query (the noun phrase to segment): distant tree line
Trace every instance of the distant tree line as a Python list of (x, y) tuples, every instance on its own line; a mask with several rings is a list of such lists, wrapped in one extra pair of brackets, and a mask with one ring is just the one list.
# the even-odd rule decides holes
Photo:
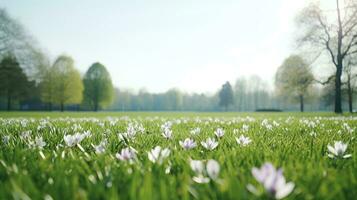
[[(321, 51), (318, 57), (326, 51), (336, 69), (336, 73), (332, 74), (324, 81), (320, 80), (314, 76), (313, 69), (317, 64), (309, 60), (304, 54), (305, 48), (300, 49), (303, 53), (287, 57), (276, 72), (274, 86), (270, 85), (257, 76), (243, 77), (239, 76), (233, 85), (229, 82), (225, 82), (218, 91), (212, 94), (198, 93), (187, 93), (174, 88), (162, 93), (151, 93), (143, 89), (135, 92), (121, 88), (115, 88), (112, 83), (110, 74), (104, 65), (98, 62), (93, 63), (84, 74), (79, 73), (74, 60), (70, 55), (59, 55), (52, 63), (34, 39), (19, 22), (10, 17), (4, 9), (0, 9), (0, 110), (76, 110), (86, 110), (141, 111), (253, 111), (257, 110), (316, 111), (326, 111), (333, 110), (338, 113), (347, 108), (352, 113), (356, 95), (357, 35), (357, 6), (352, 0), (350, 5), (347, 9), (351, 9), (344, 19), (350, 20), (338, 25), (328, 25), (323, 13), (318, 6), (308, 7), (299, 16), (299, 25), (307, 31), (298, 40), (305, 45), (311, 45), (313, 50), (317, 45), (313, 43), (320, 39)], [(337, 2), (337, 10), (339, 13), (338, 0)], [(335, 33), (331, 30), (337, 28)]]

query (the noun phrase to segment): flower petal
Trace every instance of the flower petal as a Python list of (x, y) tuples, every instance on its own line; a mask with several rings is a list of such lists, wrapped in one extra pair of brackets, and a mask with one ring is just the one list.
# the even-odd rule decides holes
[(281, 199), (285, 197), (291, 193), (293, 191), (294, 187), (294, 183), (290, 182), (288, 183), (283, 187), (279, 188), (276, 193), (275, 196), (276, 199)]

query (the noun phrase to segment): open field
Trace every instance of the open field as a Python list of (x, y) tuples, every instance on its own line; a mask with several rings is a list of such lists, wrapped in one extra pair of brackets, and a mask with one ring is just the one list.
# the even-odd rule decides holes
[[(357, 117), (327, 113), (188, 113), (183, 112), (167, 113), (146, 113), (142, 112), (120, 113), (30, 112), (0, 112), (0, 199), (269, 199), (355, 199), (357, 195), (357, 150), (356, 137)], [(335, 141), (343, 142), (335, 145)], [(273, 168), (282, 168), (277, 171)]]

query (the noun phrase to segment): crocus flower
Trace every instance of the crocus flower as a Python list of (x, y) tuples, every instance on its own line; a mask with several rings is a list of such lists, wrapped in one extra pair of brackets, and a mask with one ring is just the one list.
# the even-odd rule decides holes
[(199, 175), (193, 177), (192, 180), (197, 183), (201, 184), (206, 183), (207, 183), (211, 180), (209, 178), (201, 174), (197, 174)]
[[(278, 169), (276, 170), (274, 166), (270, 163), (266, 163), (259, 169), (255, 167), (252, 169), (252, 173), (256, 180), (263, 185), (268, 194), (276, 199), (281, 199), (285, 197), (291, 193), (293, 191), (294, 187), (294, 183), (292, 182), (286, 183), (285, 177), (284, 177), (282, 173), (282, 169)], [(249, 186), (250, 190), (255, 190), (254, 186), (250, 185)]]
[(156, 146), (155, 148), (148, 152), (148, 157), (151, 162), (155, 163), (162, 164), (165, 159), (169, 156), (170, 152), (171, 151), (167, 148), (163, 149), (159, 146)]
[(220, 169), (219, 163), (217, 161), (210, 159), (212, 160), (208, 160), (206, 167), (207, 172), (208, 176), (213, 180), (216, 180), (218, 177)]
[(213, 150), (214, 149), (218, 146), (218, 142), (214, 140), (216, 139), (212, 138), (214, 139), (210, 138), (206, 138), (208, 139), (206, 141), (202, 141), (201, 144), (203, 147), (209, 150)]
[(46, 147), (46, 142), (44, 142), (42, 136), (38, 137), (38, 135), (35, 139), (35, 145), (40, 149), (42, 149), (45, 145)]
[(204, 171), (204, 163), (202, 161), (198, 160), (191, 160), (190, 163), (191, 169), (197, 174), (202, 174)]
[(219, 138), (223, 137), (225, 132), (224, 131), (222, 128), (217, 128), (215, 132), (214, 132), (217, 137)]
[(80, 143), (85, 137), (85, 135), (83, 134), (77, 133), (73, 135), (66, 135), (64, 136), (64, 140), (67, 146), (72, 147)]
[(179, 141), (180, 146), (186, 150), (192, 149), (192, 148), (196, 147), (196, 143), (193, 139), (187, 138), (183, 141)]
[(201, 130), (198, 126), (197, 128), (192, 129), (190, 132), (192, 135), (196, 135), (200, 134)]
[(246, 146), (251, 142), (251, 139), (248, 137), (244, 137), (246, 136), (242, 135), (238, 138), (236, 138), (236, 140), (239, 145)]
[(134, 162), (136, 158), (136, 152), (137, 152), (134, 148), (130, 147), (129, 147), (122, 149), (121, 152), (116, 154), (116, 158), (122, 161), (126, 161), (130, 163)]
[(99, 154), (101, 154), (105, 152), (105, 148), (107, 144), (107, 142), (108, 141), (104, 140), (100, 142), (101, 143), (97, 145), (93, 145), (94, 148), (96, 153)]
[(243, 132), (248, 132), (249, 128), (249, 125), (243, 124), (242, 129)]
[(203, 161), (197, 160), (191, 160), (190, 163), (191, 168), (195, 173), (196, 174), (192, 179), (194, 182), (199, 183), (207, 183), (211, 180), (217, 180), (220, 168), (220, 167), (217, 161), (213, 160), (208, 160), (206, 166), (205, 166)]
[(8, 135), (4, 135), (6, 136), (3, 136), (2, 140), (4, 144), (8, 144), (10, 140), (10, 136)]
[(171, 139), (172, 137), (172, 130), (168, 129), (170, 128), (165, 128), (162, 134), (162, 136), (166, 139)]
[(341, 141), (336, 141), (334, 144), (334, 146), (328, 145), (328, 150), (330, 153), (329, 152), (328, 157), (333, 158), (348, 158), (352, 156), (351, 154), (345, 154), (347, 148), (347, 144), (346, 144)]

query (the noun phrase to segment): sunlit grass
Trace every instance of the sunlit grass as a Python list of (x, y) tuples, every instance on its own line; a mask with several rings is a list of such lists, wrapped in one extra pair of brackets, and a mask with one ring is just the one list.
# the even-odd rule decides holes
[[(286, 180), (294, 182), (295, 188), (286, 199), (354, 199), (357, 195), (357, 159), (355, 136), (356, 118), (339, 116), (327, 113), (311, 114), (276, 113), (272, 114), (262, 113), (150, 113), (41, 113), (37, 112), (21, 113), (1, 113), (0, 126), (1, 147), (0, 156), (0, 199), (25, 198), (38, 199), (48, 198), (59, 199), (209, 199), (245, 199), (266, 198), (265, 193), (258, 197), (247, 190), (247, 185), (252, 184), (263, 191), (262, 187), (253, 177), (251, 171), (252, 167), (259, 167), (266, 162), (270, 162), (277, 167), (282, 167)], [(220, 165), (219, 181), (211, 181), (206, 184), (198, 184), (192, 180), (194, 173), (190, 167), (190, 159), (199, 160), (215, 159)], [(332, 159), (327, 157), (327, 146), (338, 140), (348, 143), (347, 152), (353, 156), (347, 159)], [(172, 150), (168, 158), (160, 165), (150, 162), (147, 153), (157, 145)], [(80, 146), (68, 147), (63, 139), (64, 135), (84, 132), (90, 130), (92, 135), (80, 141)], [(117, 159), (115, 155), (122, 149), (129, 146), (137, 150), (137, 161), (131, 164)], [(125, 133), (129, 122), (141, 124), (146, 130), (137, 133), (133, 139), (119, 140), (118, 133)], [(209, 137), (216, 138), (220, 144), (213, 150), (207, 150), (200, 143)], [(161, 126), (168, 121), (172, 122), (173, 139), (164, 139)], [(35, 136), (42, 136), (46, 144), (43, 150), (36, 148), (29, 148), (29, 141), (35, 140)], [(191, 138), (196, 141), (197, 147), (185, 151), (178, 143), (186, 138)], [(96, 145), (107, 138), (106, 150), (104, 154), (97, 155), (92, 145)], [(241, 135), (249, 137), (252, 141), (248, 146), (239, 146), (235, 139)], [(218, 138), (213, 133), (219, 127), (225, 131), (224, 137)], [(199, 134), (193, 135), (189, 132), (198, 126), (201, 130)], [(22, 138), (23, 131), (33, 131), (27, 139)], [(245, 132), (242, 128), (243, 124), (250, 126)], [(4, 136), (11, 136), (8, 142), (3, 141)], [(71, 118), (60, 118), (68, 115)], [(169, 166), (170, 172), (166, 173)], [(15, 117), (26, 117), (21, 119)]]

